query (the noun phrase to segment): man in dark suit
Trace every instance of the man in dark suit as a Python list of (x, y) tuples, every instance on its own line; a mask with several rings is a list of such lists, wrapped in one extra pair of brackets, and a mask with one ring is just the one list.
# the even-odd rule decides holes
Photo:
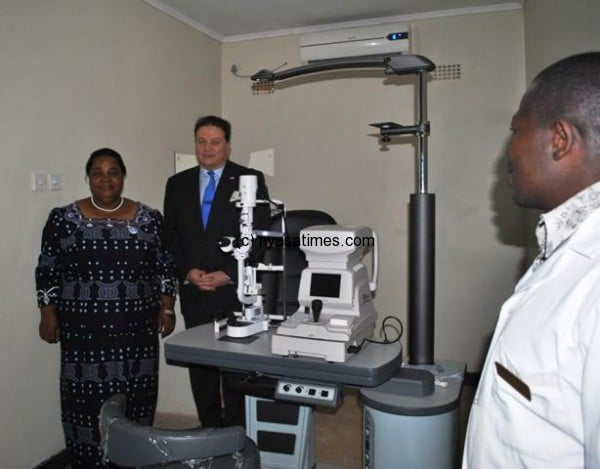
[[(181, 308), (186, 328), (210, 323), (218, 316), (230, 314), (241, 309), (236, 293), (237, 277), (237, 262), (231, 254), (222, 252), (218, 244), (225, 236), (238, 237), (240, 230), (239, 226), (240, 210), (237, 205), (240, 175), (256, 175), (258, 184), (257, 199), (268, 199), (268, 193), (262, 173), (229, 161), (230, 151), (231, 126), (229, 122), (217, 116), (204, 116), (197, 121), (194, 129), (196, 154), (199, 165), (170, 177), (167, 183), (164, 202), (164, 222), (166, 242), (174, 256), (177, 270)], [(203, 426), (214, 427), (243, 423), (244, 415), (243, 396), (229, 390), (230, 375), (223, 373), (223, 396), (221, 396), (221, 372), (216, 368), (204, 366), (190, 366), (189, 370), (192, 390), (199, 418)], [(269, 209), (267, 204), (259, 204), (254, 211), (254, 225), (256, 229), (269, 229)], [(221, 401), (225, 404), (222, 410)]]

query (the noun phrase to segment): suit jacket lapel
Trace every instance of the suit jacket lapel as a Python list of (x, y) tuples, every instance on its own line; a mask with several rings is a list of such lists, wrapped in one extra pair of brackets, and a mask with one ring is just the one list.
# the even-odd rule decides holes
[(195, 227), (200, 230), (204, 230), (201, 215), (200, 192), (200, 166), (197, 166), (194, 171), (190, 173), (190, 178), (187, 182), (189, 193), (194, 194), (194, 197), (189, 197), (180, 202), (189, 206), (184, 212), (192, 214), (192, 222)]

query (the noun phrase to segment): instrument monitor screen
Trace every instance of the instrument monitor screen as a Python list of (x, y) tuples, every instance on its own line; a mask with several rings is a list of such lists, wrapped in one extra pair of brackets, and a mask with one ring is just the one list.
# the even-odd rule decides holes
[(339, 298), (340, 294), (341, 275), (337, 274), (316, 273), (312, 273), (311, 277), (310, 294), (311, 297), (316, 297)]

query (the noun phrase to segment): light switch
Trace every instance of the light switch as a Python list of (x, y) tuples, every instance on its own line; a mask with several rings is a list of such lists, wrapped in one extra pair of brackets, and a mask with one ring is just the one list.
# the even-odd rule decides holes
[(248, 166), (258, 170), (269, 176), (275, 176), (274, 171), (274, 149), (268, 149), (264, 150), (256, 151), (250, 153), (250, 158)]

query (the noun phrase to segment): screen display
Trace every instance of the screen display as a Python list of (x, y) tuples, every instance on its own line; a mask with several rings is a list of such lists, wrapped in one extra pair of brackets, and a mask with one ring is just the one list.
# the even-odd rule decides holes
[(310, 296), (315, 297), (339, 298), (340, 294), (341, 275), (337, 274), (311, 273)]

